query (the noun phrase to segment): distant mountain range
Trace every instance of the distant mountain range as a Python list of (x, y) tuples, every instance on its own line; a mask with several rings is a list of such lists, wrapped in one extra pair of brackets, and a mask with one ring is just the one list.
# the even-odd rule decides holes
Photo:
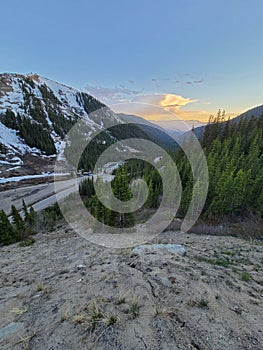
[[(263, 112), (263, 105), (261, 105), (252, 108), (245, 112), (244, 112), (241, 114), (232, 119), (232, 121), (237, 123), (243, 119), (249, 119), (253, 117), (257, 118), (261, 116)], [(201, 137), (205, 129), (206, 125), (204, 125), (196, 128), (195, 128), (194, 132), (197, 137)]]
[(121, 119), (125, 120), (127, 122), (142, 123), (146, 125), (150, 126), (169, 133), (169, 135), (170, 135), (176, 138), (188, 131), (201, 126), (205, 126), (207, 123), (196, 120), (182, 120), (178, 119), (172, 120), (160, 120), (156, 121), (152, 120), (146, 120), (143, 118), (135, 115), (131, 115), (125, 114), (120, 113), (119, 115)]
[(249, 119), (254, 116), (255, 117), (257, 118), (261, 116), (263, 112), (263, 105), (261, 105), (252, 108), (245, 112), (244, 112), (235, 118), (233, 119), (236, 121), (238, 121), (244, 118), (248, 118)]
[(174, 120), (168, 120), (152, 121), (153, 123), (158, 125), (160, 126), (174, 135), (174, 136), (179, 135), (188, 131), (192, 129), (192, 128), (196, 128), (201, 126), (205, 126), (207, 123), (196, 120), (181, 120), (178, 119)]
[(167, 130), (159, 125), (152, 122), (153, 121), (146, 120), (143, 118), (135, 115), (121, 114), (120, 112), (119, 116), (124, 122), (129, 123), (133, 123), (137, 125), (148, 135), (150, 139), (157, 143), (161, 146), (167, 149), (172, 149), (176, 147), (177, 147), (177, 143), (175, 141), (183, 132), (174, 133)]
[[(65, 137), (73, 125), (80, 120), (84, 121), (87, 127), (85, 131), (101, 131), (113, 124), (125, 124), (125, 120), (116, 114), (107, 106), (88, 94), (35, 74), (26, 75), (5, 73), (0, 75), (0, 177), (8, 177), (29, 174), (36, 174), (46, 171), (52, 171), (54, 162), (57, 156), (63, 160), (63, 150), (68, 141)], [(156, 128), (152, 130), (131, 125), (129, 129), (125, 128), (114, 131), (107, 131), (107, 140), (112, 143), (118, 139), (124, 138), (129, 136), (148, 139), (159, 142), (163, 146), (167, 144), (172, 148), (170, 141), (166, 134)], [(86, 132), (84, 137), (88, 139)]]
[[(107, 125), (131, 123), (136, 125), (130, 127), (132, 137), (145, 138), (153, 141), (167, 149), (174, 149), (177, 145), (174, 139), (179, 138), (194, 126), (197, 136), (202, 134), (205, 125), (197, 121), (147, 121), (138, 116), (122, 114), (117, 115), (107, 106), (88, 94), (35, 74), (24, 75), (4, 73), (0, 75), (0, 177), (8, 177), (29, 174), (38, 174), (44, 171), (52, 171), (54, 162), (58, 155), (63, 161), (63, 150), (68, 141), (65, 136), (74, 124), (82, 119), (91, 131), (102, 131)], [(235, 120), (261, 115), (263, 111), (263, 106), (259, 106), (241, 114)], [(109, 130), (108, 137), (112, 143), (118, 139), (129, 137), (127, 127), (124, 132), (118, 130), (117, 136)]]

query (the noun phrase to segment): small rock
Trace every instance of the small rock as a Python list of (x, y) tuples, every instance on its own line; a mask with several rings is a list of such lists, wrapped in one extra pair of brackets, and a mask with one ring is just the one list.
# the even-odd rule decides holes
[(21, 322), (11, 322), (6, 326), (0, 329), (0, 338), (2, 338), (9, 335), (14, 333), (18, 333), (22, 328), (22, 324), (23, 325)]
[(170, 276), (169, 279), (172, 284), (176, 283), (177, 280), (176, 277), (172, 276)]
[(86, 267), (86, 265), (80, 264), (75, 267), (79, 270), (87, 268)]

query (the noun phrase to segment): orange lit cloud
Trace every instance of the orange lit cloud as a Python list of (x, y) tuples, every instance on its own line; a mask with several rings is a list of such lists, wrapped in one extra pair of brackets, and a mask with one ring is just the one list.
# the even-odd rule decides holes
[(135, 97), (132, 101), (122, 104), (117, 105), (113, 104), (111, 106), (116, 112), (120, 112), (128, 114), (135, 114), (140, 116), (148, 120), (152, 120), (156, 121), (161, 120), (172, 120), (176, 119), (185, 120), (193, 120), (207, 121), (209, 117), (210, 113), (206, 111), (198, 110), (187, 110), (185, 109), (188, 104), (198, 102), (198, 100), (183, 97), (179, 95), (171, 94), (150, 94), (146, 95), (139, 95)]
[(143, 94), (143, 92), (135, 89), (132, 90), (122, 85), (113, 88), (109, 88), (87, 85), (87, 89), (89, 93), (109, 106), (117, 113), (123, 113), (137, 115), (142, 117), (148, 120), (152, 120), (156, 121), (161, 120), (172, 120), (176, 119), (183, 120), (198, 120), (207, 122), (211, 113), (207, 110), (203, 110), (204, 106), (209, 104), (209, 102), (199, 103), (197, 104), (196, 108), (189, 108), (188, 105), (197, 103), (199, 100), (184, 97), (176, 94), (165, 94), (161, 93), (155, 94)]
[(180, 107), (185, 106), (190, 103), (196, 102), (199, 100), (192, 100), (189, 98), (185, 98), (179, 95), (171, 94), (166, 94), (164, 95), (159, 95), (161, 99), (159, 103), (159, 105), (165, 108), (171, 109), (174, 110), (178, 110)]

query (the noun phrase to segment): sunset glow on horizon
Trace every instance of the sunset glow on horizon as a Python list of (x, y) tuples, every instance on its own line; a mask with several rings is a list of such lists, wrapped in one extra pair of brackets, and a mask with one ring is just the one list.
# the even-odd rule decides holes
[[(263, 2), (258, 0), (250, 2), (234, 0), (230, 1), (189, 0), (141, 1), (126, 2), (118, 0), (111, 2), (95, 2), (80, 0), (78, 6), (73, 2), (58, 0), (35, 3), (31, 0), (24, 2), (12, 0), (2, 3), (2, 13), (11, 13), (13, 16), (2, 16), (0, 33), (2, 46), (0, 61), (1, 71), (23, 73), (36, 72), (40, 75), (46, 77), (89, 93), (112, 108), (114, 111), (138, 115), (151, 120), (178, 118), (189, 120), (207, 121), (210, 114), (216, 114), (219, 109), (225, 109), (227, 115), (232, 117), (261, 104), (263, 100), (263, 59), (263, 45), (261, 45), (263, 34), (262, 18)], [(152, 104), (154, 108), (144, 108), (142, 104)]]
[[(198, 101), (193, 99), (183, 97), (179, 95), (171, 94), (149, 94), (147, 95), (141, 95), (134, 97), (131, 101), (127, 101), (116, 103), (116, 101), (112, 103), (108, 100), (107, 102), (114, 112), (119, 113), (130, 114), (139, 116), (147, 120), (156, 121), (191, 120), (196, 120), (202, 122), (208, 122), (210, 115), (215, 115), (218, 110), (212, 111), (198, 109), (195, 105)], [(232, 112), (226, 111), (226, 117), (232, 118), (238, 115), (241, 112)], [(189, 109), (188, 104), (192, 104), (193, 109)]]

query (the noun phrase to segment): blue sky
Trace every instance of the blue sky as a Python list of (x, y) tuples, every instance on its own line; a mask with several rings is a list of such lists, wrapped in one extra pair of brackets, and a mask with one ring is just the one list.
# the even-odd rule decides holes
[[(214, 0), (92, 0), (47, 0), (43, 1), (31, 0), (11, 0), (1, 3), (0, 40), (1, 44), (0, 71), (25, 73), (34, 72), (77, 88), (85, 89), (108, 104), (113, 105), (113, 110), (138, 113), (140, 104), (145, 102), (187, 119), (205, 119), (209, 113), (215, 113), (221, 107), (231, 114), (238, 113), (256, 105), (263, 104), (263, 2), (259, 0)], [(158, 118), (157, 113), (148, 111), (146, 117), (151, 119)], [(122, 106), (118, 102), (125, 102)]]

